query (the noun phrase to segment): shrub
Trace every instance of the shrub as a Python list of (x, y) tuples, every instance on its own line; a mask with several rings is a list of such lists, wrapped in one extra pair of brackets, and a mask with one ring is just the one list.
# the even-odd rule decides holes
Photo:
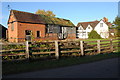
[(101, 36), (94, 30), (93, 30), (88, 34), (88, 38), (91, 39), (101, 39)]

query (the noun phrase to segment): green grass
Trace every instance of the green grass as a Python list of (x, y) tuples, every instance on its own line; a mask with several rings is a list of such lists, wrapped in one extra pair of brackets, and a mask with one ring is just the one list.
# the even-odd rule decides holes
[(83, 41), (92, 41), (103, 40), (110, 40), (108, 39), (86, 39)]
[[(88, 42), (89, 45), (92, 44), (90, 45), (94, 44), (92, 45), (97, 44), (97, 41), (98, 40), (108, 40), (110, 39), (85, 39), (87, 40), (82, 40), (86, 42), (89, 41), (96, 41), (96, 42)], [(109, 41), (105, 41), (101, 43), (107, 43), (105, 42), (109, 43)]]
[[(84, 39), (86, 40), (82, 40), (86, 42), (89, 41), (93, 41), (102, 40), (100, 41), (105, 40), (111, 40), (109, 39)], [(99, 43), (103, 44), (106, 43), (110, 43), (110, 41), (104, 41)], [(93, 42), (91, 43), (87, 43), (92, 45), (93, 44), (97, 44), (97, 42)], [(120, 40), (113, 40), (113, 42), (119, 42)], [(115, 38), (118, 39), (120, 38)]]
[[(111, 40), (109, 38), (105, 39), (104, 38), (100, 39), (86, 39), (83, 41), (92, 41), (103, 40)], [(115, 39), (120, 39), (120, 37), (116, 37), (118, 38), (112, 38)]]
[(65, 58), (65, 57), (58, 60), (51, 60), (43, 61), (39, 60), (27, 61), (21, 61), (11, 62), (7, 62), (2, 64), (3, 75), (12, 74), (21, 73), (25, 72), (34, 71), (48, 69), (62, 67), (68, 66), (81, 64), (86, 63), (93, 62), (97, 61), (111, 58), (120, 57), (120, 53), (119, 52), (117, 53), (101, 54), (92, 56), (76, 57), (71, 57)]

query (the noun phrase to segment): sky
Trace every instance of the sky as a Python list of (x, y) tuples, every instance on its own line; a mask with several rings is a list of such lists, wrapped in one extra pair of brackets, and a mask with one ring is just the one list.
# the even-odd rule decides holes
[(120, 18), (120, 2), (119, 0), (118, 7), (118, 15)]
[(103, 17), (107, 17), (110, 22), (114, 22), (113, 21), (118, 14), (118, 2), (2, 2), (2, 15), (0, 19), (2, 19), (2, 26), (3, 24), (6, 28), (7, 27), (7, 23), (9, 16), (10, 11), (9, 10), (7, 6), (10, 5), (10, 9), (22, 11), (33, 13), (34, 13), (39, 9), (44, 10), (42, 9), (46, 10), (50, 10), (54, 12), (53, 13), (57, 16), (56, 17), (67, 19), (72, 21), (75, 25), (76, 26), (78, 22), (84, 22), (98, 20), (102, 19)]

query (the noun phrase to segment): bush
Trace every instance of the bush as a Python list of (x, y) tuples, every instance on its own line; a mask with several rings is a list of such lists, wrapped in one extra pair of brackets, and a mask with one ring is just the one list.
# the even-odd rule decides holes
[(88, 38), (91, 39), (101, 39), (101, 36), (94, 30), (93, 30), (88, 34)]

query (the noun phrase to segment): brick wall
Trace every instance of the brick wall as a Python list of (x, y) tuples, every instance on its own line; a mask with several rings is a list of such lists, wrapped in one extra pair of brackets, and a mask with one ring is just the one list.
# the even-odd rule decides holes
[(37, 31), (40, 31), (40, 38), (44, 38), (45, 36), (45, 25), (41, 24), (36, 24), (22, 23), (18, 23), (18, 35), (19, 41), (20, 43), (22, 39), (23, 42), (23, 39), (26, 40), (23, 38), (27, 37), (25, 35), (25, 30), (31, 30), (32, 32), (32, 37), (33, 41), (36, 40), (38, 40), (37, 35)]
[[(43, 24), (37, 24), (25, 23), (17, 22), (16, 18), (14, 16), (13, 12), (11, 12), (9, 18), (8, 23), (9, 21), (8, 27), (7, 34), (8, 32), (7, 37), (9, 42), (24, 42), (26, 37), (25, 31), (27, 30), (31, 30), (32, 32), (32, 41), (47, 40), (58, 40), (58, 38), (57, 33), (48, 33), (50, 34), (46, 33), (46, 26)], [(74, 30), (70, 28), (67, 30), (69, 31), (69, 29), (71, 30), (70, 33), (70, 35), (69, 33), (67, 39), (75, 39), (76, 38), (76, 34), (74, 33), (75, 34), (71, 34), (71, 32), (74, 32)], [(40, 38), (37, 38), (37, 31), (40, 31)], [(13, 26), (15, 27), (12, 27)]]
[[(9, 43), (10, 42), (24, 42), (26, 37), (25, 32), (27, 30), (31, 30), (32, 32), (32, 41), (49, 40), (58, 40), (58, 38), (57, 33), (49, 33), (49, 34), (44, 32), (46, 32), (46, 28), (45, 30), (46, 26), (43, 24), (36, 24), (26, 23), (16, 22), (16, 20), (13, 13), (12, 12), (8, 21), (9, 22), (8, 27), (7, 33), (9, 33), (7, 35)], [(76, 34), (68, 34), (67, 40), (68, 39), (75, 39), (76, 38)], [(40, 31), (40, 38), (37, 38), (37, 31)], [(14, 28), (12, 31), (12, 25), (13, 27), (14, 25), (13, 29)]]
[[(11, 13), (8, 21), (9, 22), (8, 27), (7, 34), (8, 32), (7, 37), (9, 42), (17, 42), (17, 38), (16, 40), (17, 36), (17, 26), (18, 22), (13, 22), (16, 21), (16, 20), (13, 13)], [(14, 30), (11, 29), (12, 25), (14, 26)]]
[[(18, 34), (17, 31), (17, 22), (12, 23), (8, 24), (8, 36), (7, 34), (8, 38), (8, 41), (11, 42), (17, 42), (17, 38), (16, 40)], [(11, 29), (12, 25), (13, 23), (14, 25), (14, 30)]]
[(71, 33), (70, 35), (69, 33), (67, 39), (76, 39), (76, 34), (75, 33)]
[[(43, 24), (34, 24), (26, 23), (14, 22), (14, 31), (11, 30), (11, 28), (12, 24), (9, 24), (8, 33), (9, 42), (24, 42), (26, 37), (25, 34), (25, 30), (31, 30), (32, 32), (32, 41), (36, 41), (49, 40), (58, 40), (58, 37), (56, 33), (48, 33), (50, 34), (46, 33), (45, 32), (45, 25)], [(67, 40), (68, 39), (76, 39), (76, 34), (68, 34)], [(37, 31), (40, 31), (40, 38), (37, 38)]]

